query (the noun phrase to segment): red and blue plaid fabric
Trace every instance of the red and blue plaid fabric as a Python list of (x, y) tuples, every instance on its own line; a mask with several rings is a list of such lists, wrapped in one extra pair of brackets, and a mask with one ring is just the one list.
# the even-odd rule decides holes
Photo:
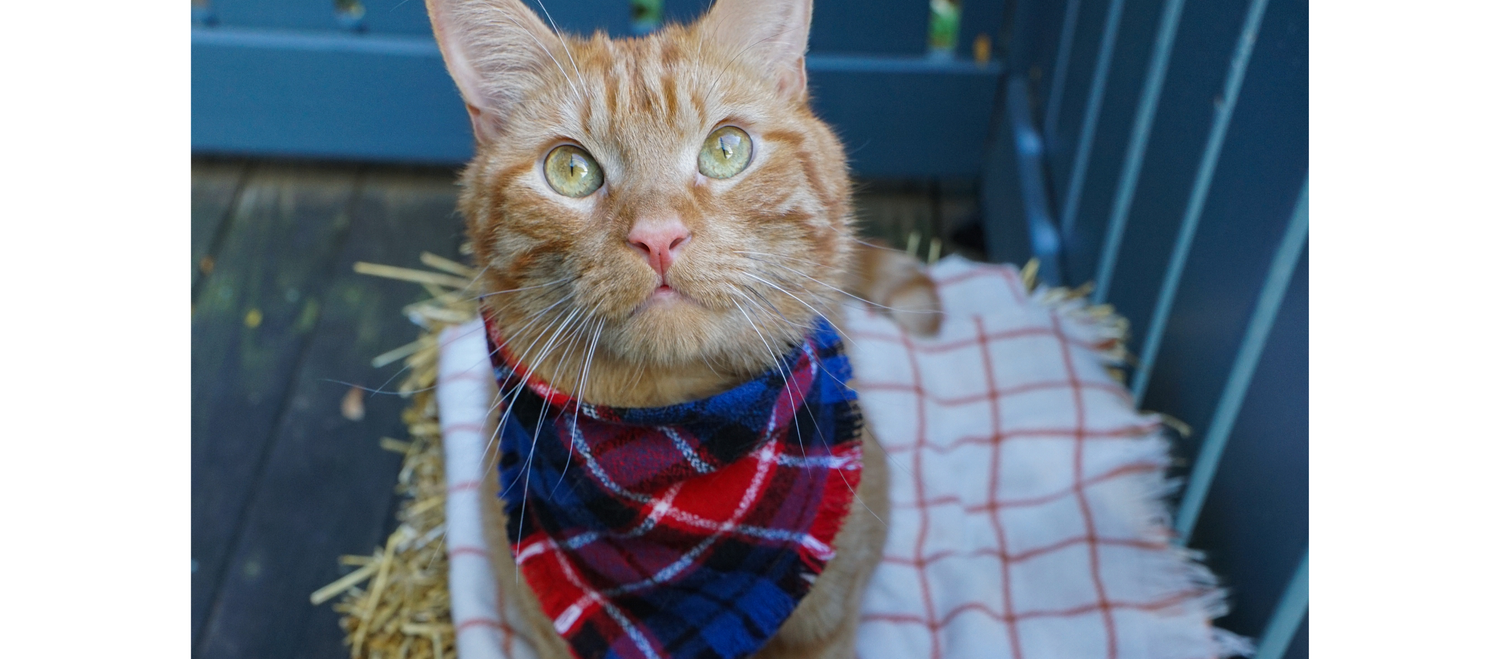
[(861, 415), (855, 392), (845, 385), (852, 371), (836, 331), (824, 322), (768, 372), (729, 391), (701, 400), (659, 408), (609, 408), (578, 401), (530, 377), (518, 366), (487, 318), (492, 360), (502, 396), (510, 396), (500, 433), (500, 484), (509, 520), (507, 531), (519, 568), (557, 630), (579, 658), (742, 658), (759, 650), (787, 618), (834, 554), (833, 539), (843, 522), (861, 475)]

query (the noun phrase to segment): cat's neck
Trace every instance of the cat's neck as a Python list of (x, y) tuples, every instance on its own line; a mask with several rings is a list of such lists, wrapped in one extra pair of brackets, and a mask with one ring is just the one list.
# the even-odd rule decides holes
[[(669, 365), (645, 364), (600, 349), (592, 352), (581, 349), (556, 349), (539, 361), (512, 354), (526, 370), (553, 388), (592, 404), (623, 408), (667, 406), (704, 398), (729, 390), (760, 375), (776, 364), (765, 353), (751, 351), (728, 360), (718, 359)], [(831, 310), (825, 315), (836, 327), (841, 325), (838, 312)], [(524, 335), (512, 337), (519, 346), (537, 342)], [(503, 323), (499, 330), (502, 335), (507, 334)]]
[(682, 365), (670, 367), (635, 364), (610, 355), (597, 355), (588, 366), (587, 378), (579, 392), (579, 378), (570, 374), (582, 373), (583, 357), (578, 357), (540, 364), (535, 374), (560, 390), (590, 403), (620, 408), (666, 406), (703, 398), (725, 391), (752, 378), (753, 374), (733, 374), (715, 370), (706, 365)]

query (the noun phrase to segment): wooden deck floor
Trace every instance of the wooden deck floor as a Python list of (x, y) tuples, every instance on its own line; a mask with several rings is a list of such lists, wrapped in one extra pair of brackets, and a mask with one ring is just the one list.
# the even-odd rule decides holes
[[(311, 606), (309, 593), (346, 573), (337, 563), (338, 555), (370, 552), (391, 530), (398, 456), (377, 447), (381, 436), (404, 437), (399, 415), (405, 401), (390, 395), (369, 395), (364, 418), (354, 421), (341, 414), (340, 403), (354, 384), (375, 388), (387, 382), (400, 367), (371, 368), (371, 357), (412, 340), (417, 332), (398, 310), (426, 295), (415, 285), (354, 274), (357, 260), (418, 268), (422, 250), (456, 259), (461, 238), (453, 170), (197, 160), (192, 173), (192, 639), (194, 656), (213, 659), (330, 658), (347, 656), (335, 614), (328, 605)], [(943, 238), (944, 253), (957, 250), (977, 257), (972, 186), (925, 183), (862, 183), (856, 202), (867, 233), (903, 247), (910, 233)]]

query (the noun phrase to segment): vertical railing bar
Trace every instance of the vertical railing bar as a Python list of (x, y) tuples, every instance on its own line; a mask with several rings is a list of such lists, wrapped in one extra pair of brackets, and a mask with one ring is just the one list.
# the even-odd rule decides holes
[(1280, 600), (1259, 640), (1254, 659), (1281, 659), (1289, 646), (1308, 610), (1309, 604), (1309, 567), (1306, 549), (1301, 562), (1286, 587)]
[(1200, 452), (1193, 466), (1185, 492), (1177, 513), (1176, 525), (1177, 541), (1184, 544), (1190, 538), (1214, 477), (1230, 433), (1233, 428), (1264, 348), (1281, 306), (1286, 291), (1307, 241), (1309, 224), (1308, 184), (1305, 180), (1295, 209), (1275, 253), (1244, 335), (1213, 415)]
[(1175, 298), (1176, 292), (1216, 169), (1220, 152), (1237, 102), (1238, 96), (1268, 0), (1251, 0), (1229, 68), (1221, 98), (1215, 110), (1214, 122), (1199, 164), (1191, 193), (1155, 305), (1133, 381), (1132, 392), (1136, 403), (1140, 404), (1146, 391)]
[(1179, 23), (1184, 0), (1167, 0), (1162, 12), (1146, 81), (1138, 103), (1130, 140), (1119, 180), (1108, 225), (1106, 239), (1095, 279), (1096, 285), (1092, 299), (1097, 305), (1107, 299), (1112, 277), (1136, 188), (1144, 155), (1147, 148)]
[(1049, 142), (1056, 140), (1056, 124), (1069, 65), (1081, 0), (1069, 0), (1065, 13), (1052, 82), (1047, 103), (1043, 125), (1043, 134)]
[(1046, 284), (1055, 285), (1062, 281), (1059, 255), (1060, 241), (1053, 222), (1043, 174), (1043, 139), (1037, 132), (1032, 119), (1029, 90), (1025, 76), (1013, 73), (1007, 82), (1006, 105), (1015, 141), (1018, 173), (1033, 255), (1039, 262), (1039, 279)]
[(1099, 51), (1096, 60), (1086, 111), (1075, 154), (1072, 170), (1068, 181), (1067, 196), (1061, 223), (1061, 232), (1064, 237), (1070, 236), (1080, 200), (1106, 86), (1109, 75), (1115, 42), (1124, 4), (1123, 0), (1111, 0)]

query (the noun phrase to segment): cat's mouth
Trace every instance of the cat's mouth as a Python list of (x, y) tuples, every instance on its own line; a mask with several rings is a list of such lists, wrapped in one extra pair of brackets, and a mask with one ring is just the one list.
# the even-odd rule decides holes
[(643, 307), (661, 304), (669, 304), (675, 302), (693, 302), (691, 298), (666, 283), (662, 283), (656, 288), (652, 292), (643, 303)]
[(681, 304), (700, 304), (696, 300), (684, 292), (662, 281), (641, 303), (637, 308), (638, 312), (654, 308), (668, 308)]

